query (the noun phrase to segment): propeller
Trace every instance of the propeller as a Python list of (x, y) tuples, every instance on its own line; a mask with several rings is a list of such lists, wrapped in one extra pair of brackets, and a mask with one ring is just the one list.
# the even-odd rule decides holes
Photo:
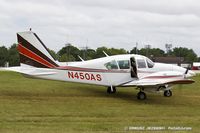
[[(186, 75), (188, 74), (190, 67), (190, 66), (189, 64), (185, 72), (184, 73), (184, 79), (186, 79)], [(180, 93), (182, 93), (182, 89), (185, 88), (183, 86), (185, 85), (182, 84), (180, 84), (177, 86), (180, 91)]]
[(189, 70), (189, 67), (188, 67), (185, 72), (185, 76), (188, 72)]
[(184, 78), (186, 78), (186, 76), (188, 73), (190, 67), (189, 64), (184, 74)]

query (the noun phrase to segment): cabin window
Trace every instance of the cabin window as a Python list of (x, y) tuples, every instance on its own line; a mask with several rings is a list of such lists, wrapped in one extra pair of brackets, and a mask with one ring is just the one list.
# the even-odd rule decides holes
[(137, 59), (137, 62), (138, 68), (146, 68), (146, 63), (144, 59)]
[(122, 69), (129, 69), (130, 68), (129, 61), (130, 60), (120, 60), (122, 61), (118, 61), (119, 68)]
[(116, 61), (114, 60), (111, 61), (105, 64), (105, 67), (109, 70), (114, 69), (118, 69), (118, 66)]
[(147, 58), (146, 61), (149, 68), (153, 68), (154, 64), (151, 60)]

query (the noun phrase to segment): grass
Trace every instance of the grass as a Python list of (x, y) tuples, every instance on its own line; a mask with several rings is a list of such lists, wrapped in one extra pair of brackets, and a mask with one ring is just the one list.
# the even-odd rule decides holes
[[(189, 85), (175, 86), (173, 92), (173, 96), (169, 98), (163, 97), (162, 94), (147, 94), (148, 100), (140, 101), (136, 99), (137, 90), (133, 88), (118, 88), (117, 93), (110, 95), (106, 93), (106, 88), (97, 86), (53, 81), (26, 78), (17, 73), (11, 72), (6, 72), (0, 71), (0, 132), (3, 133), (58, 133), (62, 132), (75, 133), (89, 133), (96, 132), (100, 133), (115, 132), (126, 132), (130, 133), (132, 131), (125, 131), (125, 127), (140, 126), (162, 126), (166, 127), (171, 126), (188, 127), (192, 127), (192, 131), (178, 131), (181, 132), (200, 132), (200, 76), (194, 77), (196, 83)], [(163, 131), (158, 131), (155, 133), (164, 132), (170, 132), (168, 129)], [(148, 133), (153, 131), (144, 131)]]

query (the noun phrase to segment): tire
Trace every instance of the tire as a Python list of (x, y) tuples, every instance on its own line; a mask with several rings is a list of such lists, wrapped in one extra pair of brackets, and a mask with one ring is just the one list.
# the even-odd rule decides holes
[(168, 90), (164, 91), (164, 96), (167, 97), (171, 97), (172, 95), (172, 91), (171, 90)]
[(146, 94), (143, 92), (139, 92), (137, 95), (137, 99), (141, 100), (145, 100), (146, 98)]

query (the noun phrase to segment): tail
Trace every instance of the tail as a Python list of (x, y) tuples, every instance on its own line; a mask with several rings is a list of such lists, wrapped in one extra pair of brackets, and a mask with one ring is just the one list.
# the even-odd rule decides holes
[(54, 59), (51, 55), (47, 48), (36, 34), (30, 31), (26, 31), (28, 32), (23, 32), (17, 33), (18, 45), (18, 49), (20, 57), (20, 65), (26, 65), (34, 67), (45, 68), (53, 68), (58, 67), (58, 66)]

